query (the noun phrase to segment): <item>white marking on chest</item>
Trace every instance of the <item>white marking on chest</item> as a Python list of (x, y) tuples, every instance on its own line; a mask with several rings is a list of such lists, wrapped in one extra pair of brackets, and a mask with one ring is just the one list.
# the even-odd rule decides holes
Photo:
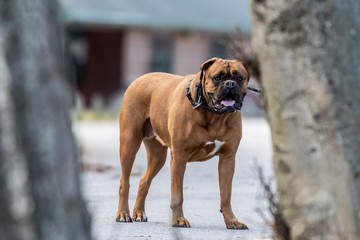
[(155, 139), (162, 145), (166, 147), (167, 147), (166, 143), (157, 135), (155, 135)]
[(208, 157), (213, 155), (218, 152), (221, 147), (225, 142), (217, 140), (216, 140), (213, 142), (209, 141), (205, 143), (205, 146), (212, 144), (215, 144), (214, 149), (206, 156)]

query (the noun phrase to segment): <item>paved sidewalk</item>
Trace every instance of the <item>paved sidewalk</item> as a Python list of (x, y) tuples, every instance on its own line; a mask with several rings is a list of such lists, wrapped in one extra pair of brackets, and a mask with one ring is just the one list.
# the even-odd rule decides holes
[[(170, 192), (170, 161), (169, 156), (164, 167), (154, 179), (147, 198), (146, 207), (147, 223), (115, 223), (115, 217), (117, 209), (119, 180), (121, 175), (118, 153), (119, 133), (117, 122), (76, 122), (73, 127), (83, 154), (83, 160), (86, 169), (82, 175), (83, 191), (87, 204), (92, 216), (92, 225), (94, 238), (99, 240), (108, 239), (245, 239), (271, 239), (271, 230), (258, 213), (259, 208), (266, 212), (265, 205), (261, 197), (262, 190), (258, 182), (254, 168), (254, 159), (263, 167), (266, 176), (272, 176), (270, 130), (265, 120), (260, 118), (244, 118), (243, 123), (243, 138), (238, 151), (235, 174), (233, 182), (232, 204), (233, 210), (239, 220), (247, 224), (250, 230), (226, 230), (222, 215), (219, 211), (220, 203), (217, 166), (218, 162), (217, 157), (202, 163), (189, 163), (186, 170), (184, 184), (184, 215), (190, 222), (192, 228), (171, 228)], [(143, 145), (136, 158), (131, 178), (130, 197), (129, 201), (131, 211), (134, 204), (140, 178), (146, 167), (146, 155)]]

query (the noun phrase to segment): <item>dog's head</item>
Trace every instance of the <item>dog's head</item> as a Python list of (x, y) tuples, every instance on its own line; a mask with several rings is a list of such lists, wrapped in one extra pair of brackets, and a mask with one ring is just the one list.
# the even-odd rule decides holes
[(201, 65), (200, 78), (202, 82), (203, 90), (203, 94), (209, 107), (213, 107), (215, 111), (222, 112), (232, 112), (237, 109), (241, 109), (242, 103), (247, 92), (247, 87), (249, 79), (249, 74), (242, 62), (235, 60), (225, 60), (218, 58), (213, 58), (208, 60)]

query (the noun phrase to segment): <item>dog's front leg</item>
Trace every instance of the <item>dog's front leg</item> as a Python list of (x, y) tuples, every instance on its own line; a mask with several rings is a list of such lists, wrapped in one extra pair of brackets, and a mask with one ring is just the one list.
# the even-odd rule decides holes
[(219, 171), (219, 182), (221, 199), (221, 203), (220, 210), (223, 214), (224, 219), (227, 229), (248, 229), (246, 225), (238, 221), (237, 217), (233, 213), (231, 206), (231, 200), (232, 182), (235, 166), (235, 156), (226, 158), (221, 156), (220, 157), (218, 169)]
[(183, 205), (183, 182), (187, 161), (186, 159), (179, 155), (174, 154), (172, 150), (171, 155), (171, 208), (173, 213), (172, 222), (172, 227), (190, 227), (188, 220), (184, 217), (183, 212), (182, 203)]

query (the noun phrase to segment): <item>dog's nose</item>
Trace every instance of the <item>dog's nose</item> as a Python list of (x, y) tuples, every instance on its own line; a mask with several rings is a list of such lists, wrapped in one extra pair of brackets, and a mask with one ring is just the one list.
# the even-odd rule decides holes
[(235, 82), (232, 80), (226, 80), (224, 83), (225, 87), (229, 88), (230, 89), (237, 87), (236, 86), (236, 82)]

